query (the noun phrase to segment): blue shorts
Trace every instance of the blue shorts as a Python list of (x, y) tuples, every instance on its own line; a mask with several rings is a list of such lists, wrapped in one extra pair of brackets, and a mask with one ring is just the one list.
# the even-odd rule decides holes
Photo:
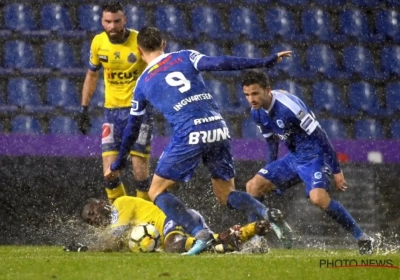
[[(225, 180), (226, 181), (235, 177), (235, 171), (234, 160), (231, 151), (231, 142), (228, 130), (224, 121), (220, 121), (196, 126), (197, 131), (194, 131), (180, 135), (174, 134), (174, 135), (161, 156), (156, 167), (155, 174), (163, 178), (175, 181), (189, 181), (193, 174), (194, 170), (198, 165), (201, 159), (211, 174), (212, 178)], [(219, 139), (215, 138), (210, 138), (205, 137), (206, 144), (202, 141), (202, 137), (197, 138), (198, 142), (194, 141), (195, 137), (191, 137), (192, 134), (207, 133), (210, 135), (217, 130), (224, 130), (228, 134), (226, 138), (220, 137)]]
[(289, 188), (303, 181), (305, 183), (306, 191), (306, 196), (308, 197), (311, 190), (315, 188), (322, 188), (329, 191), (330, 185), (331, 170), (324, 160), (323, 157), (317, 156), (308, 160), (300, 160), (290, 153), (280, 159), (272, 162), (263, 167), (257, 174), (272, 182), (277, 188), (274, 192), (278, 194), (282, 194)]
[[(104, 115), (104, 123), (102, 127), (102, 155), (118, 154), (122, 139), (123, 131), (127, 124), (129, 116), (130, 108), (123, 108), (109, 109), (105, 108)], [(131, 148), (130, 154), (149, 158), (151, 149), (151, 142), (153, 127), (153, 120), (151, 110), (147, 110), (140, 129), (140, 133), (137, 140)]]

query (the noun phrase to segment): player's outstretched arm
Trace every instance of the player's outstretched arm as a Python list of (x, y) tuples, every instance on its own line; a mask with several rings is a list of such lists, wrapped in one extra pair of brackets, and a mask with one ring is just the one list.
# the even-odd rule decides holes
[(292, 52), (293, 51), (284, 51), (272, 55), (266, 58), (250, 58), (230, 56), (217, 56), (219, 57), (202, 56), (198, 58), (196, 66), (199, 71), (217, 71), (234, 70), (238, 70), (258, 68), (264, 68), (271, 67), (278, 63), (285, 57), (290, 57)]

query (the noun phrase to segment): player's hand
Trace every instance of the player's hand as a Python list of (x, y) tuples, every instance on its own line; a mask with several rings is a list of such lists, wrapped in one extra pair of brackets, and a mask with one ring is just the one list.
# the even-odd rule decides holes
[(105, 179), (110, 181), (118, 177), (120, 173), (120, 171), (119, 170), (115, 171), (111, 171), (110, 167), (109, 167), (104, 174), (104, 177)]
[(333, 176), (336, 189), (338, 189), (340, 191), (344, 191), (346, 190), (348, 186), (346, 181), (345, 180), (343, 173), (344, 172), (339, 172), (341, 173), (334, 174)]
[(81, 132), (85, 135), (88, 133), (91, 126), (90, 116), (89, 115), (88, 110), (88, 106), (83, 106), (81, 107), (81, 111), (79, 114), (78, 127)]
[(277, 61), (279, 63), (281, 62), (284, 57), (291, 57), (292, 51), (285, 51), (277, 53), (278, 58)]
[(66, 252), (84, 252), (88, 251), (88, 247), (87, 246), (80, 243), (75, 243), (75, 241), (72, 242), (72, 243), (64, 247), (63, 250)]

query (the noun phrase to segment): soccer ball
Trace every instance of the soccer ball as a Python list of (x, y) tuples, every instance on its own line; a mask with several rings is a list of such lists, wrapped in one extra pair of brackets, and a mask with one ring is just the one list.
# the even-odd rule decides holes
[(153, 252), (160, 247), (161, 243), (161, 239), (160, 234), (156, 227), (150, 224), (141, 224), (132, 228), (130, 235), (129, 243), (129, 248), (134, 252)]

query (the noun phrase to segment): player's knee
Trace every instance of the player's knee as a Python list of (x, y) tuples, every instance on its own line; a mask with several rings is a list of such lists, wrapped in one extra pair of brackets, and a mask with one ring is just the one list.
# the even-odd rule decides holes
[(264, 181), (266, 182), (260, 182), (254, 178), (253, 178), (246, 183), (246, 192), (255, 197), (259, 197), (263, 195), (272, 191), (273, 189), (273, 184), (266, 180)]
[(322, 209), (327, 209), (327, 206), (328, 208), (330, 202), (330, 198), (328, 194), (323, 192), (315, 192), (311, 191), (310, 194), (310, 199), (313, 204)]
[(226, 189), (228, 190), (222, 190), (224, 191), (219, 190), (218, 192), (214, 190), (214, 193), (216, 198), (219, 203), (226, 206), (227, 205), (229, 194), (234, 190), (228, 189), (230, 190)]

